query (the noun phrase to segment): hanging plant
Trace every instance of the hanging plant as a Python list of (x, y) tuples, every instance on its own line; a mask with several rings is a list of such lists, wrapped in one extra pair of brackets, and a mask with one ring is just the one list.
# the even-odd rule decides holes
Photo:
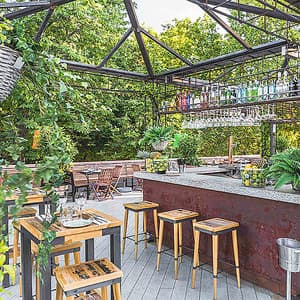
[(17, 80), (18, 80), (23, 63), (22, 59), (18, 52), (6, 46), (0, 45), (0, 102), (4, 101), (11, 92), (14, 87)]
[(138, 142), (142, 145), (152, 146), (154, 150), (160, 151), (164, 151), (166, 148), (171, 138), (172, 128), (170, 127), (163, 127), (157, 126), (159, 127), (154, 127), (150, 128), (145, 132), (144, 137)]

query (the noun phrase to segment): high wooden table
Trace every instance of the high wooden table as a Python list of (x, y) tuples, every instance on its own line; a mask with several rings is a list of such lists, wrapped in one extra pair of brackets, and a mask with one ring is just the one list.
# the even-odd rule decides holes
[[(53, 246), (67, 242), (85, 241), (85, 257), (86, 261), (93, 260), (95, 255), (94, 250), (94, 239), (107, 235), (110, 235), (110, 259), (117, 267), (121, 268), (121, 242), (120, 237), (121, 221), (109, 215), (93, 209), (89, 209), (82, 212), (91, 215), (96, 215), (107, 220), (109, 222), (98, 225), (93, 223), (89, 226), (77, 228), (67, 228), (57, 223), (53, 225), (50, 229), (56, 233), (56, 237), (52, 243)], [(22, 286), (23, 294), (23, 300), (32, 300), (32, 273), (31, 250), (31, 242), (38, 244), (43, 240), (42, 235), (43, 226), (41, 220), (37, 217), (20, 220), (21, 230), (21, 244), (22, 274), (26, 274), (23, 278)], [(48, 264), (43, 268), (41, 268), (40, 295), (40, 300), (51, 300), (51, 258), (49, 257)]]
[[(5, 236), (9, 239), (9, 211), (8, 213), (9, 206), (14, 205), (19, 196), (16, 194), (14, 194), (5, 200), (4, 211), (4, 216), (2, 220), (2, 231)], [(23, 205), (31, 205), (38, 204), (39, 206), (39, 213), (42, 214), (45, 212), (45, 209), (44, 194), (38, 191), (36, 191), (36, 193), (31, 194), (26, 197), (26, 201)], [(6, 288), (10, 286), (9, 277), (7, 274), (4, 277), (3, 283), (3, 287)], [(6, 260), (5, 264), (9, 264), (9, 254), (7, 251), (6, 256)], [(8, 245), (9, 244), (9, 240), (7, 240)]]

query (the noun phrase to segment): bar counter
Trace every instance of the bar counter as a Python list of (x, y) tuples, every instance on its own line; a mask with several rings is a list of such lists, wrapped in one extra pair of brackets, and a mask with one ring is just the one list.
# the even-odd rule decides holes
[[(159, 211), (164, 211), (181, 208), (197, 211), (200, 215), (199, 220), (218, 217), (240, 222), (240, 227), (238, 233), (238, 237), (241, 277), (246, 280), (250, 281), (271, 290), (276, 293), (285, 294), (285, 273), (279, 266), (276, 239), (280, 237), (287, 237), (300, 240), (300, 195), (288, 187), (275, 191), (272, 187), (258, 188), (244, 187), (239, 179), (207, 175), (204, 173), (219, 173), (223, 171), (216, 167), (214, 168), (198, 168), (195, 173), (193, 169), (178, 176), (172, 176), (141, 172), (135, 173), (135, 177), (143, 179), (143, 190), (144, 200), (160, 203)], [(219, 264), (224, 270), (234, 273), (234, 269), (228, 264), (233, 264), (233, 255), (231, 235), (220, 235), (219, 248)], [(200, 253), (201, 261), (211, 264), (211, 239), (207, 234), (201, 234)], [(193, 249), (192, 227), (190, 223), (183, 223), (183, 245)], [(166, 223), (163, 242), (167, 246), (173, 247), (173, 228)], [(293, 295), (300, 295), (300, 274), (296, 272), (293, 276)], [(150, 217), (147, 221), (148, 228), (153, 232), (153, 221)]]

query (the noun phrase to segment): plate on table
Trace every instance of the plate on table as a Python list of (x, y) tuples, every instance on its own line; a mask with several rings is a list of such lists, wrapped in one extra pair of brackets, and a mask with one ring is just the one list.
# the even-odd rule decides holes
[(89, 225), (93, 222), (92, 221), (91, 219), (81, 219), (83, 220), (78, 219), (76, 220), (72, 220), (64, 222), (63, 226), (66, 227), (73, 228), (84, 227)]

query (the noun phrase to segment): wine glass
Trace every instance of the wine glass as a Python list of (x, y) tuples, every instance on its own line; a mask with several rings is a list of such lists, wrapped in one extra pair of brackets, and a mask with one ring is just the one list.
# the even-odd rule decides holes
[(63, 208), (67, 202), (67, 198), (65, 197), (60, 197), (58, 201), (59, 207), (59, 214), (61, 218), (62, 221)]
[(79, 206), (80, 214), (80, 220), (82, 220), (82, 212), (83, 208), (86, 203), (86, 193), (82, 192), (81, 192), (77, 194), (75, 201), (78, 206)]

